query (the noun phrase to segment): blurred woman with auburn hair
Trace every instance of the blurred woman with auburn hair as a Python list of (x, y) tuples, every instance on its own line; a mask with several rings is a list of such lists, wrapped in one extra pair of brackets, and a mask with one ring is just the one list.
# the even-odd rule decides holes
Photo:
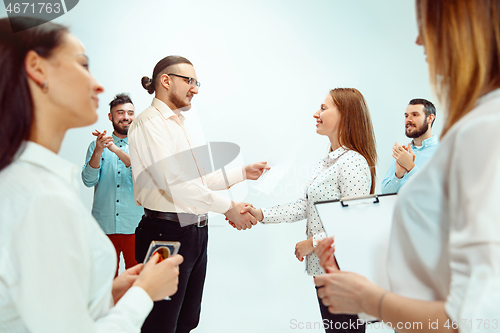
[[(320, 267), (318, 258), (314, 252), (314, 248), (318, 240), (325, 237), (324, 229), (313, 203), (322, 200), (332, 200), (355, 196), (373, 194), (375, 186), (375, 166), (377, 157), (374, 132), (367, 104), (363, 96), (356, 88), (338, 88), (330, 91), (318, 111), (313, 116), (316, 120), (316, 133), (329, 137), (330, 143), (329, 154), (320, 161), (314, 171), (306, 187), (304, 196), (293, 202), (268, 208), (259, 209), (249, 206), (245, 207), (242, 212), (250, 212), (259, 221), (264, 224), (296, 222), (307, 218), (307, 226), (306, 231), (307, 239), (296, 244), (295, 255), (300, 262), (305, 260), (307, 273), (312, 276), (324, 275), (324, 270)], [(323, 319), (329, 321), (324, 325), (327, 332), (364, 332), (364, 325), (357, 325), (357, 315), (333, 315), (320, 303), (320, 309)], [(346, 330), (346, 326), (351, 328)]]
[[(420, 172), (399, 193), (395, 212), (389, 252), (388, 273), (391, 283), (391, 291), (385, 290), (356, 273), (336, 271), (331, 238), (321, 241), (316, 250), (322, 265), (330, 273), (316, 278), (319, 296), (331, 312), (368, 313), (391, 325), (398, 332), (429, 330), (436, 332), (451, 330), (470, 331), (486, 331), (499, 328), (498, 307), (500, 300), (500, 212), (497, 207), (500, 196), (500, 155), (498, 130), (500, 123), (500, 0), (416, 0), (419, 29), (417, 44), (424, 46), (428, 61), (431, 83), (448, 112), (439, 149)], [(398, 327), (398, 323), (421, 323), (420, 327), (413, 325)], [(438, 323), (438, 327), (429, 327), (430, 323)]]

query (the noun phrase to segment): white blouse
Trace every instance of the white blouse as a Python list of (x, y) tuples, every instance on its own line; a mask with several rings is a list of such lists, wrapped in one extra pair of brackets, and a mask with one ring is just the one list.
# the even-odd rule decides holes
[(79, 168), (38, 144), (28, 142), (22, 154), (10, 165), (0, 173), (0, 332), (62, 333), (93, 332), (111, 333), (116, 332), (139, 332), (143, 322), (154, 304), (146, 292), (138, 287), (132, 287), (113, 307), (112, 283), (116, 268), (116, 254), (113, 246), (90, 213), (83, 205), (78, 196)]
[[(355, 196), (366, 195), (370, 193), (371, 183), (371, 175), (369, 166), (365, 158), (358, 152), (341, 147), (330, 153), (320, 161), (314, 171), (305, 191), (305, 197), (299, 199), (292, 203), (262, 209), (264, 217), (262, 224), (274, 223), (293, 222), (307, 219), (307, 227), (306, 232), (307, 238), (316, 237), (320, 235), (324, 235), (324, 229), (314, 205), (316, 201), (334, 200), (346, 197)], [(324, 270), (319, 266), (319, 257), (313, 252), (306, 256), (306, 270), (309, 275), (316, 275), (323, 274)]]
[[(496, 319), (496, 329), (500, 329), (500, 317), (498, 309), (500, 301), (500, 172), (500, 88), (481, 98), (474, 109), (453, 126), (441, 142), (439, 149), (418, 174), (411, 178), (400, 191), (395, 211), (390, 246), (388, 267), (392, 290), (400, 295), (421, 300), (446, 300), (445, 309), (450, 318), (459, 322), (461, 331), (469, 331), (473, 328), (482, 331), (493, 328), (492, 320)], [(490, 324), (485, 324), (487, 318)]]

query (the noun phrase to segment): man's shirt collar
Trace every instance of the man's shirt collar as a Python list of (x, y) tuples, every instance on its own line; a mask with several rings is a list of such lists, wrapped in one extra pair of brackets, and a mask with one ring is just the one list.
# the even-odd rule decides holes
[(425, 148), (427, 147), (436, 145), (438, 142), (438, 137), (435, 135), (434, 135), (429, 138), (422, 141), (422, 146), (416, 146), (415, 147), (414, 142), (412, 139), (411, 144), (412, 148), (416, 148), (418, 149)]
[(178, 117), (181, 122), (184, 122), (185, 118), (182, 114), (178, 114), (180, 115), (178, 116), (169, 108), (167, 104), (160, 100), (156, 98), (154, 98), (152, 103), (151, 105), (161, 112), (161, 114), (167, 119), (173, 117)]
[(112, 133), (113, 141), (115, 145), (121, 141), (126, 142), (124, 143), (128, 144), (128, 137), (126, 137), (122, 139), (118, 137), (114, 134), (114, 132)]

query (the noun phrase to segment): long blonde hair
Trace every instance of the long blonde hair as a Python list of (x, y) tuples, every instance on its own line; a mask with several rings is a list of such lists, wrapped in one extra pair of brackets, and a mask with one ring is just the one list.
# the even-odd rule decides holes
[(500, 0), (417, 0), (417, 12), (420, 35), (419, 36), (425, 48), (429, 65), (429, 71), (431, 83), (438, 97), (448, 112), (447, 118), (442, 131), (442, 137), (459, 120), (472, 109), (478, 98), (490, 91), (500, 86)]
[(376, 175), (376, 167), (377, 158), (375, 137), (372, 122), (366, 101), (361, 93), (356, 88), (337, 88), (330, 91), (334, 103), (340, 114), (340, 119), (338, 135), (338, 140), (340, 145), (357, 152), (365, 158), (370, 168), (371, 176), (371, 186), (370, 193), (374, 195)]

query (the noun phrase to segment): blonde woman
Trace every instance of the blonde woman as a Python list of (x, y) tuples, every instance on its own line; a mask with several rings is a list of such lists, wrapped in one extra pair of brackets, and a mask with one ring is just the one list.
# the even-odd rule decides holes
[(388, 272), (391, 282), (391, 291), (385, 290), (360, 275), (335, 270), (332, 243), (332, 239), (323, 240), (316, 249), (322, 264), (330, 274), (315, 278), (319, 296), (331, 312), (353, 313), (364, 312), (390, 323), (397, 332), (434, 331), (494, 331), (500, 328), (498, 305), (500, 301), (500, 212), (497, 207), (500, 196), (500, 155), (498, 130), (500, 123), (500, 0), (416, 0), (419, 29), (417, 44), (424, 46), (428, 61), (431, 83), (448, 112), (439, 149), (422, 170), (400, 192), (395, 212), (389, 252)]

